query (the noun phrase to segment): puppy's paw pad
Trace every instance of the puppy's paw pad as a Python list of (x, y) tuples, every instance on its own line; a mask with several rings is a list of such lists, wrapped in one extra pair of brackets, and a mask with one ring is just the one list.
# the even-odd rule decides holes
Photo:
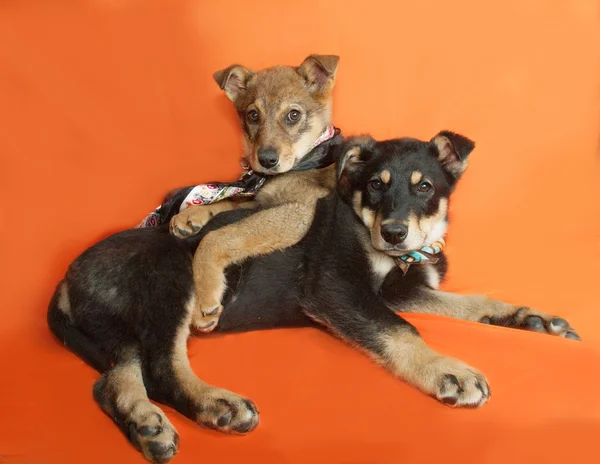
[(146, 419), (137, 423), (130, 423), (128, 436), (132, 444), (143, 453), (148, 460), (158, 463), (165, 463), (172, 459), (178, 451), (179, 437), (177, 433), (167, 419), (157, 413), (151, 415)]
[(576, 332), (565, 319), (546, 314), (526, 307), (521, 307), (517, 312), (517, 319), (521, 317), (521, 324), (524, 329), (541, 333), (545, 333), (575, 340), (580, 340), (579, 336)]
[(259, 413), (254, 403), (250, 400), (239, 396), (227, 391), (215, 389), (215, 391), (203, 399), (197, 418), (198, 422), (210, 428), (213, 428), (224, 432), (244, 434), (249, 432), (255, 428), (259, 422)]
[(487, 402), (490, 397), (491, 393), (488, 382), (484, 375), (469, 367), (457, 361), (452, 360), (446, 367), (441, 369), (437, 383), (437, 390), (434, 395), (442, 403), (453, 407), (474, 408), (480, 407)]
[(184, 238), (189, 236), (193, 233), (191, 229), (185, 222), (178, 220), (177, 215), (171, 219), (169, 227), (170, 233), (176, 237), (180, 238)]
[(170, 233), (179, 238), (183, 238), (195, 235), (200, 231), (213, 216), (208, 207), (196, 206), (187, 209), (173, 217), (170, 222)]
[(200, 332), (207, 333), (213, 331), (217, 327), (220, 316), (223, 310), (223, 306), (219, 304), (211, 307), (205, 310), (199, 309), (196, 311), (192, 321), (192, 325), (194, 329)]

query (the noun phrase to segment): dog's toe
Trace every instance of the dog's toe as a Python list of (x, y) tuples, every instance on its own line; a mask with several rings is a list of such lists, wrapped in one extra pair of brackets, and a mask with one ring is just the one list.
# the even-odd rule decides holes
[(439, 361), (434, 369), (437, 380), (435, 384), (434, 396), (438, 401), (449, 406), (465, 408), (478, 408), (487, 402), (491, 394), (490, 388), (487, 380), (484, 375), (467, 365), (452, 358), (445, 358)]
[(255, 428), (259, 422), (259, 414), (257, 409), (253, 402), (248, 399), (239, 396), (225, 390), (216, 389), (204, 398), (203, 398), (200, 409), (197, 415), (198, 422), (210, 428), (216, 429), (224, 432), (244, 434), (249, 432)]
[(152, 462), (159, 463), (165, 463), (172, 459), (178, 450), (179, 441), (179, 437), (176, 431), (166, 418), (157, 413), (150, 416), (139, 423), (130, 423), (128, 431), (128, 438), (135, 447), (143, 453), (146, 458)]

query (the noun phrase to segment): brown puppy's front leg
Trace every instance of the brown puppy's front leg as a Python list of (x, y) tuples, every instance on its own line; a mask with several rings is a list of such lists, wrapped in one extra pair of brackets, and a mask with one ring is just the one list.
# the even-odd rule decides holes
[(458, 360), (441, 354), (426, 345), (415, 328), (406, 321), (392, 312), (381, 302), (377, 304), (378, 298), (373, 297), (373, 303), (356, 295), (353, 299), (338, 298), (326, 302), (328, 307), (321, 310), (304, 310), (309, 316), (328, 327), (337, 335), (366, 352), (395, 375), (445, 404), (456, 407), (480, 407), (490, 398), (490, 391), (486, 377), (475, 369)]
[(236, 201), (228, 200), (223, 200), (212, 204), (204, 205), (198, 205), (190, 206), (180, 213), (174, 216), (170, 222), (170, 230), (171, 234), (179, 238), (184, 238), (198, 233), (214, 215), (223, 212), (228, 211), (242, 207), (247, 208), (255, 207), (256, 203), (251, 200)]
[(431, 289), (426, 287), (421, 287), (410, 293), (410, 297), (396, 300), (389, 295), (390, 308), (399, 312), (411, 312), (435, 314), (460, 319), (532, 331), (578, 340), (581, 338), (565, 319), (526, 307), (512, 305), (480, 295), (459, 295)]
[(209, 332), (215, 328), (222, 310), (221, 302), (225, 289), (225, 270), (230, 264), (239, 263), (248, 258), (263, 255), (295, 245), (305, 236), (312, 222), (314, 211), (314, 203), (290, 203), (260, 211), (240, 221), (210, 232), (201, 241), (194, 257), (193, 266), (196, 297), (196, 308), (191, 324), (200, 331)]

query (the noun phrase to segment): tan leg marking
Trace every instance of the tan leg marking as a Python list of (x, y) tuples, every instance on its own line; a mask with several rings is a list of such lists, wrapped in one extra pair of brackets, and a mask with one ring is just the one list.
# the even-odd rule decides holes
[(380, 336), (380, 341), (383, 346), (383, 357), (379, 360), (394, 374), (445, 404), (455, 407), (480, 407), (490, 398), (490, 390), (486, 377), (475, 369), (460, 361), (450, 357), (439, 354), (425, 344), (419, 336), (401, 328)]
[(459, 319), (523, 329), (574, 339), (579, 339), (578, 335), (565, 319), (526, 307), (512, 305), (480, 295), (459, 295), (433, 290), (423, 289), (423, 296), (397, 305), (392, 305), (392, 309), (399, 311), (436, 314)]
[(193, 308), (193, 298), (189, 302), (188, 321), (183, 324), (176, 337), (172, 361), (175, 375), (186, 396), (192, 400), (196, 411), (195, 419), (199, 424), (222, 431), (232, 433), (246, 433), (254, 429), (259, 424), (259, 413), (253, 402), (227, 390), (215, 387), (200, 380), (192, 370), (187, 353), (187, 342), (190, 332), (190, 324)]
[(60, 285), (60, 287), (57, 305), (58, 309), (66, 315), (72, 320), (72, 315), (70, 302), (68, 294), (68, 285), (64, 280)]
[(107, 375), (103, 395), (108, 401), (104, 402), (99, 401), (100, 405), (110, 416), (119, 418), (125, 424), (130, 424), (128, 434), (131, 441), (144, 455), (149, 460), (155, 462), (165, 462), (169, 460), (177, 453), (179, 438), (177, 432), (161, 409), (150, 402), (143, 383), (141, 365), (139, 359), (133, 358), (128, 361), (112, 368)]
[(229, 265), (241, 262), (250, 257), (263, 255), (295, 245), (305, 236), (312, 222), (314, 214), (314, 204), (298, 203), (290, 203), (257, 212), (253, 215), (238, 222), (208, 233), (200, 243), (195, 255), (193, 264), (196, 296), (196, 309), (192, 325), (202, 331), (211, 331), (215, 326), (207, 327), (202, 326), (206, 315), (218, 315), (222, 310), (221, 302), (225, 289), (225, 270)]
[(226, 211), (228, 211), (242, 207), (254, 207), (254, 201), (239, 201), (223, 200), (221, 201), (207, 205), (197, 205), (188, 207), (183, 211), (172, 218), (170, 224), (170, 233), (179, 238), (184, 238), (198, 233), (214, 215)]

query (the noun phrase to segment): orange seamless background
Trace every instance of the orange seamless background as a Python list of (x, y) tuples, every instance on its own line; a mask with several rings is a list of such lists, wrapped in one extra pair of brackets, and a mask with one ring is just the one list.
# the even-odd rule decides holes
[(598, 172), (600, 11), (596, 0), (430, 1), (281, 1), (105, 0), (4, 2), (0, 6), (0, 92), (1, 302), (0, 463), (144, 462), (93, 402), (90, 391), (97, 374), (58, 344), (47, 331), (44, 312), (54, 287), (76, 255), (108, 233), (135, 225), (172, 187), (237, 176), (242, 141), (234, 110), (211, 78), (213, 71), (238, 62), (255, 69), (277, 64), (299, 64), (310, 52), (341, 55), (333, 118), (346, 135), (367, 132), (380, 139), (401, 136), (429, 138), (443, 128), (463, 133), (478, 142), (452, 204), (448, 251), (451, 266), (445, 290), (481, 293), (567, 317), (584, 339), (583, 343), (423, 315), (409, 316), (432, 347), (470, 362), (488, 375), (494, 395), (490, 403), (478, 411), (455, 411), (440, 405), (385, 373), (362, 355), (325, 334), (312, 330), (289, 330), (203, 338), (190, 341), (191, 364), (203, 379), (253, 397), (261, 409), (262, 425), (247, 437), (228, 437), (204, 430), (168, 409), (183, 439), (175, 462), (233, 461), (353, 463), (444, 462), (596, 462), (600, 415), (597, 387), (600, 376), (600, 318), (598, 291), (600, 271), (600, 196)]

